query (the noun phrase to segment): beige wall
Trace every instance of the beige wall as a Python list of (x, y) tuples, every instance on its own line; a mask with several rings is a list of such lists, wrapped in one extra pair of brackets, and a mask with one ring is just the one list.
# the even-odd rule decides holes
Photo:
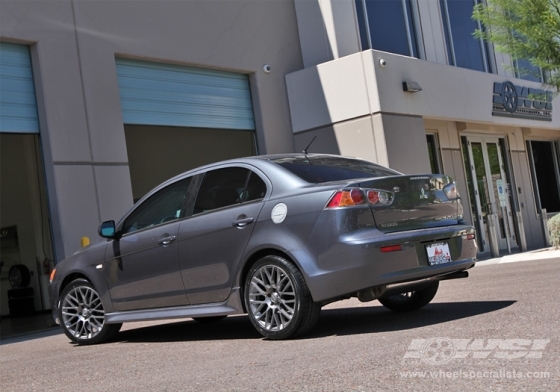
[[(560, 96), (556, 96), (553, 101), (553, 121), (544, 121), (492, 116), (492, 104), (494, 83), (508, 80), (525, 87), (541, 89), (540, 83), (507, 78), (499, 75), (469, 70), (379, 51), (369, 50), (298, 71), (286, 76), (293, 130), (299, 132), (377, 112), (410, 115), (428, 118), (501, 126), (547, 129), (555, 131), (560, 130)], [(403, 81), (415, 81), (422, 87), (422, 91), (414, 93), (404, 92), (402, 86)], [(387, 65), (383, 67), (379, 63), (382, 58)]]
[(296, 151), (302, 151), (313, 141), (307, 152), (314, 153), (325, 153), (356, 157), (388, 166), (388, 160), (387, 151), (384, 140), (383, 124), (381, 120), (380, 116), (368, 116), (305, 132), (298, 133), (294, 135), (296, 147)]
[[(259, 152), (270, 153), (294, 151), (284, 75), (303, 67), (294, 4), (292, 0), (192, 1), (158, 0), (136, 1), (17, 1), (3, 0), (0, 15), (0, 39), (30, 45), (48, 182), (58, 260), (79, 249), (81, 236), (97, 237), (97, 227), (100, 221), (120, 216), (130, 208), (133, 200), (125, 135), (121, 112), (115, 62), (116, 56), (245, 73), (249, 75), (255, 114)], [(271, 73), (263, 73), (265, 63), (271, 66)]]
[(382, 117), (388, 157), (390, 167), (401, 172), (408, 174), (420, 174), (431, 173), (431, 169), (427, 151), (426, 134), (424, 127), (424, 123), (421, 117), (406, 116), (400, 115), (383, 114)]
[(356, 17), (355, 4), (354, 0), (294, 0), (297, 17), (298, 29), (302, 52), (303, 62), (305, 68), (355, 53), (361, 50), (358, 26)]

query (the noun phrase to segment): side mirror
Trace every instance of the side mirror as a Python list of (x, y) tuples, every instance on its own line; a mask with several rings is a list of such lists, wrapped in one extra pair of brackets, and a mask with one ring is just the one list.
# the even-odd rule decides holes
[(110, 239), (114, 239), (116, 238), (116, 234), (115, 221), (111, 220), (112, 221), (106, 221), (104, 222), (99, 226), (98, 233), (101, 237)]

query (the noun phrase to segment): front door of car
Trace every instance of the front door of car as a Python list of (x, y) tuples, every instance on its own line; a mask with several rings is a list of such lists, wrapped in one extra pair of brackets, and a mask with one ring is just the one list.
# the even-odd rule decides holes
[(181, 222), (178, 235), (179, 239), (178, 248), (181, 272), (190, 303), (195, 304), (221, 302), (227, 299), (234, 283), (235, 273), (263, 205), (262, 200), (266, 194), (267, 188), (265, 183), (258, 175), (246, 168), (232, 167), (210, 171), (205, 174), (196, 199), (192, 216)]
[(122, 237), (108, 245), (104, 271), (105, 271), (108, 287), (115, 310), (119, 311), (189, 305), (180, 273), (177, 255), (177, 235), (181, 220), (184, 215), (187, 190), (190, 182), (189, 178), (174, 183), (162, 189), (143, 202), (127, 218), (119, 229), (122, 233)]

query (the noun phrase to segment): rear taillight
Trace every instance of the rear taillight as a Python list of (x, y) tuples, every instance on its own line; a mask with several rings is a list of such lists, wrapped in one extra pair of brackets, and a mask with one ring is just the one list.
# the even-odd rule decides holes
[(341, 190), (336, 192), (331, 198), (326, 208), (335, 208), (355, 206), (365, 204), (364, 196), (360, 189), (353, 189), (349, 190)]
[(382, 205), (387, 205), (392, 203), (393, 196), (394, 195), (390, 192), (375, 190), (367, 190), (368, 200), (370, 204), (375, 205), (379, 204)]
[(453, 199), (457, 199), (459, 196), (456, 185), (454, 182), (447, 185), (443, 188), (444, 193), (446, 194), (447, 198), (451, 200)]
[(338, 208), (367, 205), (388, 205), (392, 203), (393, 199), (393, 194), (390, 192), (378, 190), (355, 188), (347, 189), (336, 191), (327, 204), (326, 208)]

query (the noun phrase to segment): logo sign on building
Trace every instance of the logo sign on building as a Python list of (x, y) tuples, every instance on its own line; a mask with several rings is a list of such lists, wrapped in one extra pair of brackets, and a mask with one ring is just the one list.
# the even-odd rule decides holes
[(512, 82), (507, 81), (502, 83), (494, 82), (492, 115), (497, 116), (520, 118), (547, 121), (552, 121), (552, 93), (548, 91), (514, 85)]

